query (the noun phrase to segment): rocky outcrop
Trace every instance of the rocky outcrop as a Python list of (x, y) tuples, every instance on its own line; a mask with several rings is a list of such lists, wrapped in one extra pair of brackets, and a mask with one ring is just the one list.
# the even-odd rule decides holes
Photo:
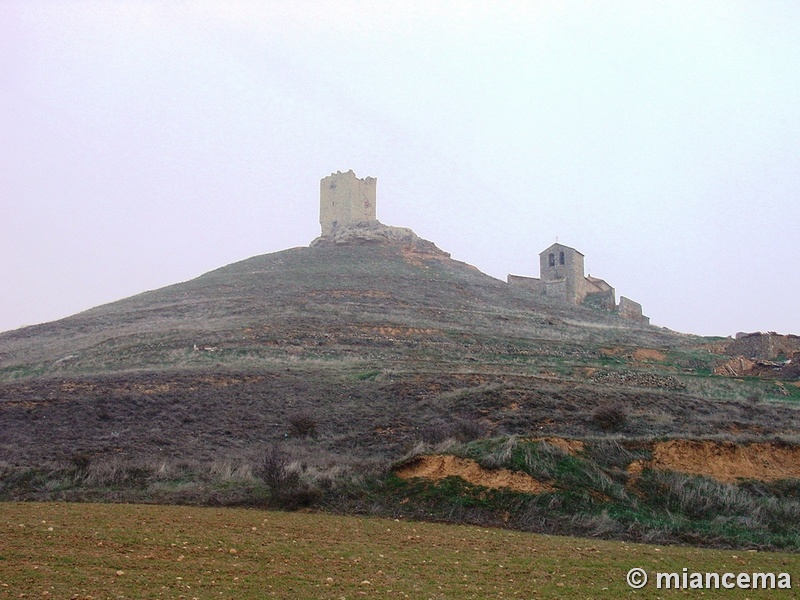
[(335, 228), (331, 234), (319, 237), (312, 241), (310, 246), (314, 247), (330, 245), (362, 245), (377, 244), (398, 246), (418, 254), (428, 255), (432, 257), (449, 258), (450, 254), (438, 248), (434, 243), (419, 237), (409, 228), (389, 226), (383, 224), (376, 220), (371, 220)]

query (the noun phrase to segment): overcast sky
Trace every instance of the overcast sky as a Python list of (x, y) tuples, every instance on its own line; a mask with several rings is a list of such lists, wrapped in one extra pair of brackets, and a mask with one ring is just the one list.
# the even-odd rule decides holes
[(758, 330), (800, 334), (800, 1), (562, 2), (312, 2), (92, 2), (0, 0), (0, 331), (57, 319), (107, 302), (188, 279), (231, 262), (308, 243), (318, 235), (319, 179), (339, 170), (378, 178), (378, 219), (387, 224), (409, 227), (460, 259), (503, 281), (508, 273), (538, 277), (538, 253), (557, 239), (585, 253), (588, 273), (606, 279), (621, 294), (641, 302), (654, 324), (685, 332), (719, 335)]

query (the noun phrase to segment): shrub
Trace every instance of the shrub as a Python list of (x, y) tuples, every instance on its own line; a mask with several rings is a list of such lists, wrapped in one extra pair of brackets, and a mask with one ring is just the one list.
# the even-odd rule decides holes
[(626, 470), (632, 462), (640, 460), (648, 460), (652, 459), (652, 453), (650, 450), (641, 448), (632, 450), (625, 446), (615, 439), (599, 439), (586, 443), (585, 447), (587, 456), (598, 463), (602, 467), (614, 470)]
[(647, 493), (651, 503), (676, 513), (683, 514), (694, 519), (739, 516), (756, 516), (760, 503), (746, 490), (731, 484), (726, 484), (706, 478), (669, 471), (646, 471), (639, 481), (639, 488)]
[(76, 470), (80, 475), (85, 475), (89, 467), (92, 463), (92, 457), (88, 452), (79, 451), (72, 454), (69, 458), (70, 461)]
[(289, 469), (290, 461), (290, 456), (277, 444), (273, 444), (268, 447), (258, 468), (256, 473), (273, 492), (288, 488), (297, 486), (299, 482), (299, 473)]
[(597, 427), (605, 431), (620, 431), (627, 425), (627, 414), (621, 406), (617, 405), (613, 405), (599, 408), (592, 414), (591, 421)]
[(519, 445), (519, 438), (515, 434), (498, 443), (494, 443), (492, 448), (486, 447), (478, 458), (479, 464), (485, 468), (491, 469), (506, 468), (515, 469), (516, 467), (513, 461), (514, 456)]
[(457, 440), (457, 442), (464, 443), (482, 438), (486, 435), (487, 429), (485, 425), (478, 421), (459, 418), (450, 423), (441, 420), (433, 422), (421, 429), (420, 434), (420, 438), (424, 443), (435, 445), (449, 439)]
[(317, 429), (317, 422), (314, 416), (309, 411), (303, 411), (289, 417), (289, 432), (291, 436), (300, 437), (316, 437), (318, 432)]
[(281, 508), (292, 510), (312, 504), (319, 496), (320, 492), (301, 480), (300, 472), (292, 468), (291, 456), (278, 445), (274, 444), (268, 447), (265, 452), (262, 461), (257, 470), (256, 475), (261, 478), (270, 490), (272, 498)]
[(560, 448), (543, 441), (528, 446), (525, 453), (525, 471), (538, 479), (543, 480), (554, 479), (558, 472), (560, 463), (569, 456)]

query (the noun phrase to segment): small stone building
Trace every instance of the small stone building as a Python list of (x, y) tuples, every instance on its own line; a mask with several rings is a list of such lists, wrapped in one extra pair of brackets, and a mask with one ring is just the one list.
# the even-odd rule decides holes
[(344, 173), (340, 171), (322, 179), (320, 183), (320, 213), (321, 235), (324, 237), (333, 235), (338, 228), (376, 220), (376, 189), (377, 179), (373, 177), (357, 178), (353, 170)]
[(539, 254), (540, 270), (540, 279), (509, 274), (506, 280), (509, 284), (530, 289), (535, 293), (566, 304), (590, 306), (604, 310), (617, 312), (622, 317), (643, 323), (649, 323), (649, 319), (643, 315), (641, 305), (621, 296), (619, 307), (616, 303), (615, 289), (603, 279), (584, 275), (584, 255), (575, 249), (556, 242)]

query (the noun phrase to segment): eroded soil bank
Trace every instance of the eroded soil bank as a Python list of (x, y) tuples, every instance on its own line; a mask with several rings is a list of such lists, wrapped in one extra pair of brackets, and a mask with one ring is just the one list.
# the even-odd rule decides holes
[(732, 483), (740, 479), (751, 479), (769, 482), (784, 479), (800, 479), (800, 447), (773, 443), (756, 443), (739, 445), (729, 442), (678, 440), (655, 443), (653, 450), (653, 460), (640, 465), (654, 469), (678, 471), (684, 473), (709, 477), (722, 482)]
[[(681, 440), (654, 442), (652, 446), (652, 460), (636, 460), (629, 465), (628, 472), (636, 476), (645, 469), (672, 471), (708, 477), (724, 483), (733, 483), (745, 479), (769, 482), (786, 479), (800, 479), (800, 447), (778, 443), (755, 443), (739, 445), (732, 442)], [(503, 469), (492, 470), (481, 467), (476, 461), (449, 455), (425, 455), (417, 458), (398, 469), (395, 474), (404, 479), (419, 478), (437, 480), (452, 476), (460, 477), (469, 483), (489, 488), (503, 488), (526, 493), (540, 493), (554, 489), (549, 482), (538, 480), (524, 473)], [(559, 438), (547, 438), (542, 440), (574, 456), (579, 455), (583, 448), (582, 441)]]

